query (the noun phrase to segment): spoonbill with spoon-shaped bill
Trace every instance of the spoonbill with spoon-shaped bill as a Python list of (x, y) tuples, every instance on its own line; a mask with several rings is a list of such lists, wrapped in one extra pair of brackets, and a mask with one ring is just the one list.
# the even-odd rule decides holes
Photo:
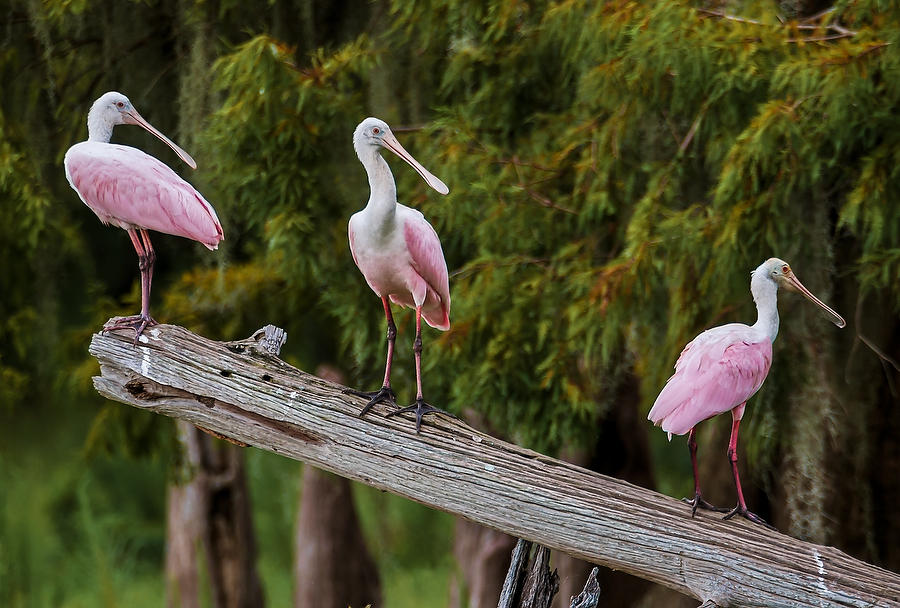
[(417, 433), (420, 428), (423, 415), (436, 412), (448, 414), (424, 402), (421, 375), (421, 320), (440, 331), (449, 329), (450, 298), (448, 272), (437, 233), (420, 212), (397, 202), (395, 181), (387, 163), (380, 154), (381, 147), (389, 150), (411, 165), (431, 188), (442, 194), (448, 194), (447, 186), (415, 160), (400, 144), (384, 121), (369, 116), (358, 125), (353, 136), (354, 148), (368, 175), (370, 194), (366, 207), (350, 218), (348, 229), (352, 256), (371, 289), (381, 298), (387, 322), (387, 353), (383, 385), (378, 391), (366, 392), (349, 389), (345, 392), (370, 399), (358, 415), (363, 416), (378, 402), (396, 405), (396, 397), (391, 387), (390, 377), (396, 332), (390, 302), (415, 309), (416, 336), (414, 346), (417, 392), (415, 404), (390, 412), (389, 416), (409, 411), (415, 412)]
[(751, 277), (751, 290), (758, 312), (758, 319), (753, 326), (736, 323), (727, 324), (704, 331), (684, 348), (675, 365), (675, 371), (661, 391), (647, 417), (671, 436), (689, 433), (688, 443), (694, 476), (695, 492), (693, 499), (683, 499), (691, 505), (693, 517), (697, 507), (725, 512), (702, 499), (697, 472), (695, 428), (702, 421), (728, 411), (732, 413), (732, 429), (727, 453), (731, 466), (737, 494), (737, 506), (725, 515), (725, 519), (740, 515), (754, 522), (769, 526), (764, 520), (748, 510), (743, 494), (737, 467), (737, 446), (739, 425), (747, 402), (761, 387), (768, 373), (772, 358), (772, 344), (778, 332), (777, 289), (781, 287), (798, 292), (823, 309), (840, 329), (846, 325), (844, 319), (821, 301), (802, 285), (786, 262), (771, 257), (753, 271)]
[(146, 327), (157, 324), (148, 311), (155, 256), (147, 230), (153, 230), (198, 241), (210, 249), (215, 249), (224, 237), (221, 225), (212, 206), (188, 183), (161, 161), (133, 147), (109, 143), (114, 126), (124, 124), (141, 126), (164, 142), (191, 168), (196, 168), (196, 163), (188, 154), (144, 119), (122, 93), (108, 92), (95, 101), (88, 114), (88, 139), (71, 147), (66, 153), (64, 163), (67, 179), (80, 198), (103, 222), (126, 230), (138, 255), (141, 278), (141, 312), (137, 315), (120, 318), (107, 323), (103, 330), (130, 328), (135, 331), (135, 343)]

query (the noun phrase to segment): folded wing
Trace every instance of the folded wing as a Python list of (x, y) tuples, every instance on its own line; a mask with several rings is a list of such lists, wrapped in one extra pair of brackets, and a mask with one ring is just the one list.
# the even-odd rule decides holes
[(741, 324), (729, 324), (703, 332), (684, 348), (675, 366), (675, 372), (658, 396), (647, 418), (669, 433), (679, 435), (686, 433), (698, 423), (713, 416), (729, 411), (748, 400), (762, 385), (770, 368), (772, 357), (772, 344), (768, 337), (753, 331), (751, 327)]

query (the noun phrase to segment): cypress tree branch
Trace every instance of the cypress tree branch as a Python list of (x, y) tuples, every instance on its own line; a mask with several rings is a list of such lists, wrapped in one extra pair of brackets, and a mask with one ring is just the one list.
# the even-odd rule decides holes
[(791, 38), (786, 42), (807, 42), (832, 40), (856, 36), (858, 32), (845, 27), (838, 23), (816, 24), (810, 23), (831, 13), (834, 9), (829, 9), (811, 17), (806, 18), (794, 23), (768, 24), (758, 20), (737, 16), (713, 9), (695, 8), (699, 13), (731, 21), (761, 26), (782, 27), (791, 27), (801, 30), (823, 30), (836, 32), (833, 34), (803, 38)]
[(742, 521), (725, 521), (703, 513), (692, 519), (688, 508), (677, 500), (493, 438), (458, 420), (436, 417), (417, 436), (411, 418), (385, 417), (381, 406), (364, 418), (356, 416), (364, 400), (341, 394), (341, 386), (299, 371), (256, 346), (253, 338), (237, 342), (214, 342), (171, 325), (159, 325), (145, 332), (136, 346), (129, 331), (93, 335), (89, 351), (100, 363), (101, 375), (94, 379), (95, 388), (104, 396), (139, 408), (182, 419), (238, 441), (290, 457), (597, 564), (624, 571), (720, 606), (889, 606), (900, 601), (899, 575), (849, 557), (837, 549), (804, 542)]

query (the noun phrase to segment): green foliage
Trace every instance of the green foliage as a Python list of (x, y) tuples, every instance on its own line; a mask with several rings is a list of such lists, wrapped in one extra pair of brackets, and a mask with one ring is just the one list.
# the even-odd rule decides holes
[[(101, 404), (89, 386), (95, 368), (83, 345), (107, 317), (136, 310), (139, 294), (132, 248), (120, 231), (102, 227), (67, 186), (60, 167), (66, 148), (84, 137), (84, 114), (96, 95), (113, 88), (128, 94), (148, 119), (190, 149), (202, 167), (191, 179), (218, 210), (227, 236), (218, 252), (168, 237), (153, 238), (160, 253), (153, 303), (156, 316), (222, 339), (240, 339), (268, 322), (284, 326), (290, 337), (283, 355), (307, 370), (338, 361), (359, 388), (373, 388), (383, 372), (384, 322), (380, 305), (351, 261), (346, 220), (367, 201), (367, 179), (350, 146), (353, 128), (364, 116), (377, 115), (395, 126), (405, 147), (450, 186), (450, 196), (439, 199), (409, 168), (391, 159), (401, 201), (422, 210), (440, 234), (451, 274), (452, 330), (425, 333), (425, 393), (432, 403), (461, 413), (474, 408), (492, 429), (543, 451), (601, 443), (599, 423), (623, 404), (632, 377), (639, 382), (642, 418), (684, 344), (706, 326), (754, 319), (747, 273), (772, 254), (789, 260), (810, 288), (890, 346), (900, 305), (900, 143), (896, 121), (900, 98), (900, 12), (890, 1), (848, 0), (814, 22), (780, 21), (771, 3), (729, 3), (739, 18), (720, 18), (697, 2), (463, 0), (373, 3), (336, 17), (317, 2), (209, 3), (54, 0), (41, 3), (13, 2), (0, 60), (0, 217), (0, 410), (15, 431), (62, 410), (91, 423), (76, 427), (93, 471), (97, 459), (135, 458), (141, 463), (172, 451), (171, 429), (161, 420)], [(863, 497), (858, 508), (876, 519), (872, 485), (881, 438), (871, 435), (890, 389), (879, 360), (786, 294), (781, 303), (784, 319), (770, 378), (748, 412), (743, 439), (772, 503), (781, 495), (773, 470), (805, 488), (802, 498), (783, 507), (796, 532), (826, 543), (832, 528), (822, 516), (840, 494)], [(73, 537), (86, 547), (75, 562), (90, 565), (94, 595), (76, 604), (128, 603), (113, 565), (124, 559), (138, 573), (151, 562), (105, 540), (120, 527), (98, 481), (60, 469), (36, 504), (26, 532), (52, 539), (33, 549), (7, 525), (0, 540), (21, 558), (1, 568), (11, 594), (24, 593), (41, 564), (55, 565)], [(393, 379), (402, 399), (412, 397), (411, 315), (397, 313), (400, 332)], [(372, 521), (385, 506), (363, 497), (370, 538), (389, 529), (398, 535), (392, 573), (409, 566), (397, 517), (380, 529)], [(171, 162), (170, 152), (146, 135), (122, 126), (114, 136)], [(31, 495), (13, 451), (0, 455), (16, 497)], [(59, 496), (78, 514), (64, 534), (49, 535)], [(276, 530), (292, 501), (262, 506), (277, 511), (260, 529)], [(270, 574), (284, 568), (289, 555), (273, 551), (264, 568)], [(73, 594), (53, 589), (32, 604), (54, 603)], [(683, 482), (664, 466), (660, 486), (671, 490)], [(443, 536), (445, 523), (414, 514)], [(827, 24), (840, 24), (853, 34), (837, 37)], [(251, 471), (258, 482), (272, 472), (261, 465)], [(8, 501), (5, 522), (21, 515)], [(423, 580), (443, 568), (436, 557)], [(669, 461), (673, 447), (655, 452)], [(268, 583), (286, 589), (273, 573)]]
[[(860, 238), (859, 265), (892, 262), (880, 249), (895, 240), (900, 217), (887, 215), (893, 182), (895, 81), (885, 75), (898, 66), (895, 50), (885, 43), (897, 35), (897, 14), (883, 17), (874, 29), (831, 44), (793, 42), (798, 30), (704, 17), (686, 3), (558, 3), (545, 11), (517, 5), (518, 11), (476, 11), (463, 1), (433, 12), (448, 25), (443, 85), (437, 102), (445, 104), (435, 145), (444, 152), (440, 175), (452, 186), (449, 205), (425, 208), (459, 269), (454, 281), (454, 329), (442, 341), (451, 346), (449, 362), (437, 364), (458, 407), (474, 403), (502, 428), (514, 429), (539, 448), (591, 439), (583, 429), (604, 412), (604, 399), (616, 386), (615, 373), (633, 373), (616, 364), (625, 348), (637, 356), (648, 397), (661, 385), (681, 344), (737, 302), (744, 302), (740, 317), (753, 318), (747, 291), (747, 272), (772, 254), (796, 261), (800, 272), (820, 283), (834, 262), (833, 238)], [(885, 288), (897, 271), (881, 268), (877, 284), (870, 269), (860, 273), (863, 289)], [(869, 5), (861, 2), (839, 14), (841, 21), (864, 27)], [(420, 11), (396, 8), (401, 19), (420, 19)], [(420, 43), (434, 45), (432, 29)], [(415, 27), (402, 30), (415, 39)]]

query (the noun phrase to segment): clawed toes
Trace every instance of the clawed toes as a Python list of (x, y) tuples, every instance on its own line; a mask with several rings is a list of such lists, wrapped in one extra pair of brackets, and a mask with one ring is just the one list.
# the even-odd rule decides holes
[(701, 494), (697, 493), (693, 498), (687, 498), (687, 497), (680, 499), (685, 503), (691, 505), (691, 514), (694, 518), (697, 508), (718, 512), (728, 512), (729, 509), (713, 505), (702, 498)]
[(422, 398), (418, 398), (415, 403), (397, 410), (389, 412), (387, 415), (389, 417), (408, 412), (414, 412), (416, 417), (416, 423), (415, 427), (417, 435), (419, 433), (423, 416), (430, 414), (438, 413), (457, 418), (454, 414), (435, 407), (425, 402)]
[(140, 336), (147, 327), (155, 326), (159, 323), (148, 315), (139, 315), (141, 314), (124, 317), (119, 318), (104, 325), (102, 331), (106, 332), (121, 329), (131, 329), (135, 332), (134, 339), (134, 344), (136, 345)]
[(760, 517), (747, 509), (738, 505), (724, 516), (723, 519), (726, 520), (730, 519), (736, 515), (739, 515), (754, 523), (762, 525), (771, 530), (776, 531), (776, 528), (775, 528)]
[(374, 405), (381, 402), (384, 402), (396, 407), (396, 397), (393, 391), (390, 387), (384, 386), (377, 391), (366, 392), (348, 388), (342, 391), (343, 394), (349, 394), (370, 399), (357, 416), (361, 417), (365, 416)]

